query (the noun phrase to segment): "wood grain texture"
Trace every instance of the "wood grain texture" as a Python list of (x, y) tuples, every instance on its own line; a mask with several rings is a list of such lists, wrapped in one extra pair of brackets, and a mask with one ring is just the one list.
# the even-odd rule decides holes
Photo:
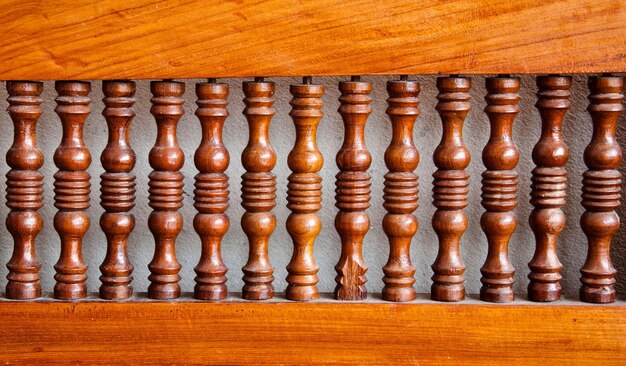
[(42, 364), (384, 364), (415, 365), (419, 364), (512, 365), (546, 364), (555, 365), (623, 365), (626, 360), (626, 308), (622, 301), (619, 306), (556, 305), (550, 306), (517, 304), (504, 306), (473, 304), (385, 304), (377, 302), (365, 304), (309, 303), (243, 303), (159, 302), (103, 303), (85, 302), (77, 303), (43, 302), (22, 303), (0, 302), (0, 360), (9, 363)]
[(387, 1), (368, 0), (296, 2), (285, 0), (255, 1), (169, 1), (137, 0), (76, 1), (2, 0), (0, 19), (0, 48), (5, 56), (0, 66), (0, 79), (103, 79), (176, 78), (221, 77), (378, 74), (497, 73), (561, 73), (626, 72), (626, 3), (613, 0), (573, 0), (467, 1), (409, 0)]

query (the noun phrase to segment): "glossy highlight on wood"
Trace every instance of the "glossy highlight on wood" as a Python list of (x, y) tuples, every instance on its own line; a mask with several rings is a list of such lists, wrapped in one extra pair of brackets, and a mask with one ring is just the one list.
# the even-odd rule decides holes
[(344, 126), (344, 139), (343, 144), (336, 156), (336, 164), (340, 171), (336, 176), (336, 201), (335, 205), (339, 210), (335, 219), (335, 227), (341, 238), (341, 256), (335, 267), (337, 274), (335, 280), (337, 284), (334, 291), (335, 298), (339, 300), (363, 300), (367, 295), (367, 290), (365, 286), (367, 279), (365, 274), (367, 270), (362, 253), (363, 240), (370, 227), (370, 220), (366, 211), (370, 204), (371, 182), (367, 170), (371, 164), (371, 156), (365, 145), (365, 125), (371, 110), (370, 104), (372, 99), (369, 95), (373, 89), (371, 83), (361, 81), (357, 75), (350, 81), (341, 81), (338, 86), (341, 93), (339, 100), (341, 104), (338, 111), (341, 115)]
[(583, 173), (582, 205), (585, 209), (580, 221), (581, 226), (588, 240), (588, 250), (586, 260), (581, 270), (581, 280), (580, 297), (581, 301), (592, 303), (610, 303), (616, 300), (615, 281), (616, 271), (611, 262), (610, 253), (611, 240), (619, 228), (620, 218), (615, 211), (620, 206), (621, 194), (621, 174), (618, 169), (622, 160), (622, 151), (616, 137), (616, 131), (618, 120), (624, 109), (623, 102), (624, 78), (616, 76), (589, 77), (588, 84), (590, 94), (588, 98), (590, 103), (587, 109), (591, 116), (593, 127), (592, 138), (584, 153), (584, 160), (588, 170)]
[(195, 279), (194, 298), (204, 300), (221, 300), (227, 297), (226, 276), (228, 269), (222, 260), (221, 251), (222, 238), (229, 229), (229, 218), (225, 213), (229, 206), (228, 176), (224, 172), (229, 167), (230, 157), (228, 151), (222, 140), (222, 131), (225, 121), (229, 114), (227, 110), (229, 89), (227, 85), (210, 79), (208, 83), (196, 83), (196, 91), (198, 108), (195, 113), (200, 122), (202, 130), (202, 138), (194, 156), (194, 163), (199, 172), (195, 177), (194, 206), (198, 212), (194, 219), (194, 228), (200, 237), (202, 244), (201, 256), (198, 264), (194, 269), (197, 275)]
[(315, 262), (314, 249), (315, 240), (322, 227), (321, 218), (315, 213), (321, 209), (322, 193), (322, 179), (318, 173), (323, 165), (323, 157), (317, 146), (317, 128), (323, 115), (322, 108), (323, 104), (322, 99), (324, 92), (324, 86), (312, 84), (311, 80), (305, 78), (302, 84), (295, 84), (290, 86), (290, 91), (293, 97), (290, 103), (292, 109), (290, 113), (296, 129), (296, 140), (287, 160), (292, 173), (288, 178), (287, 205), (291, 212), (286, 222), (287, 230), (291, 237), (294, 245), (293, 255), (287, 267), (288, 275), (286, 279), (288, 283), (285, 293), (286, 299), (300, 301), (316, 300), (320, 294), (316, 285), (319, 281), (317, 275), (319, 268)]
[(90, 110), (89, 106), (90, 100), (88, 96), (91, 90), (90, 82), (74, 81), (58, 81), (54, 84), (58, 95), (55, 100), (57, 104), (55, 111), (60, 118), (63, 129), (63, 134), (61, 142), (54, 154), (54, 161), (58, 170), (54, 175), (54, 205), (58, 210), (54, 217), (54, 227), (60, 237), (61, 245), (60, 258), (54, 266), (56, 272), (55, 276), (54, 297), (58, 299), (73, 300), (84, 298), (87, 294), (87, 288), (85, 283), (87, 266), (82, 257), (82, 240), (90, 225), (89, 215), (85, 212), (90, 206), (90, 176), (87, 170), (91, 163), (91, 156), (83, 141), (83, 129)]
[(245, 108), (243, 112), (247, 120), (249, 128), (249, 136), (248, 143), (241, 156), (242, 164), (246, 171), (242, 176), (242, 206), (246, 210), (241, 220), (241, 226), (249, 241), (249, 258), (243, 269), (244, 275), (243, 298), (250, 300), (265, 300), (273, 298), (274, 290), (272, 283), (274, 279), (273, 275), (274, 269), (270, 262), (268, 252), (269, 239), (276, 226), (276, 217), (271, 211), (276, 205), (276, 176), (271, 172), (276, 163), (276, 154), (270, 145), (269, 130), (271, 120), (275, 113), (273, 106), (275, 86), (274, 82), (267, 82), (258, 77), (253, 81), (247, 81), (243, 83), (244, 98)]
[(135, 153), (130, 145), (130, 131), (132, 120), (136, 114), (133, 108), (135, 91), (135, 83), (131, 81), (104, 81), (102, 85), (105, 107), (102, 113), (106, 120), (108, 131), (108, 142), (100, 157), (105, 173), (101, 174), (101, 205), (105, 210), (100, 219), (100, 226), (107, 238), (107, 253), (103, 262), (100, 266), (101, 274), (100, 279), (102, 283), (99, 290), (100, 298), (114, 300), (128, 299), (133, 293), (131, 285), (133, 268), (127, 253), (128, 238), (135, 225), (135, 217), (130, 212), (135, 205), (135, 176), (132, 172), (136, 161)]
[(512, 128), (515, 118), (520, 110), (518, 106), (520, 82), (518, 78), (503, 76), (487, 78), (486, 85), (488, 93), (485, 99), (487, 103), (485, 110), (490, 122), (490, 138), (482, 153), (482, 159), (486, 169), (482, 175), (482, 205), (486, 210), (481, 217), (480, 223), (488, 242), (488, 252), (486, 260), (481, 269), (481, 282), (480, 299), (489, 302), (511, 302), (514, 298), (513, 288), (515, 269), (509, 260), (508, 247), (510, 238), (517, 226), (517, 218), (513, 210), (517, 205), (518, 173), (514, 170), (519, 160), (519, 153), (513, 141)]
[(155, 251), (153, 259), (148, 266), (150, 270), (148, 294), (150, 298), (163, 300), (176, 298), (180, 296), (179, 273), (181, 266), (176, 257), (175, 247), (177, 237), (183, 226), (183, 218), (179, 211), (183, 204), (183, 175), (180, 171), (184, 164), (184, 154), (178, 144), (176, 133), (179, 120), (184, 113), (182, 96), (185, 90), (185, 84), (181, 82), (165, 81), (152, 81), (150, 87), (153, 96), (151, 100), (152, 106), (150, 111), (156, 120), (157, 130), (156, 142), (149, 154), (149, 162), (153, 170), (149, 175), (149, 205), (153, 209), (148, 219), (148, 226), (155, 239)]
[(531, 213), (529, 220), (530, 225), (535, 235), (536, 247), (534, 256), (529, 265), (531, 271), (529, 275), (528, 298), (533, 301), (545, 302), (559, 300), (561, 292), (560, 281), (562, 277), (560, 273), (562, 266), (557, 255), (557, 246), (558, 236), (564, 228), (566, 219), (561, 207), (566, 204), (567, 172), (564, 167), (568, 160), (569, 152), (562, 136), (562, 126), (565, 115), (570, 106), (569, 97), (569, 91), (572, 82), (570, 77), (562, 76), (541, 76), (537, 78), (538, 94), (538, 100), (536, 104), (541, 116), (541, 136), (533, 150), (533, 160), (536, 166), (532, 171), (531, 202), (535, 208)]
[(465, 119), (471, 108), (470, 97), (471, 79), (462, 77), (438, 77), (437, 82), (438, 93), (436, 109), (440, 116), (442, 124), (442, 139), (433, 154), (433, 160), (438, 169), (433, 175), (433, 204), (437, 209), (432, 218), (432, 225), (438, 237), (439, 243), (439, 249), (437, 257), (432, 266), (433, 271), (431, 291), (431, 299), (439, 301), (462, 301), (465, 297), (464, 276), (465, 266), (460, 254), (460, 240), (468, 225), (468, 219), (463, 210), (468, 204), (469, 182), (469, 175), (465, 170), (470, 162), (470, 152), (463, 140), (463, 126)]
[(387, 262), (383, 268), (384, 275), (383, 280), (382, 299), (390, 301), (409, 301), (415, 299), (415, 291), (413, 287), (415, 269), (411, 263), (410, 252), (411, 241), (418, 228), (418, 219), (413, 213), (418, 207), (418, 178), (414, 172), (419, 162), (419, 154), (413, 142), (414, 123), (419, 115), (419, 101), (417, 97), (420, 90), (419, 82), (406, 80), (403, 77), (401, 81), (387, 81), (388, 105), (386, 112), (391, 121), (392, 129), (392, 138), (388, 147), (385, 152), (385, 163), (388, 171), (385, 175), (383, 195), (384, 201), (383, 205), (387, 212), (383, 219), (382, 227), (388, 237), (390, 250)]
[(11, 210), (6, 219), (6, 225), (13, 238), (14, 247), (12, 256), (7, 265), (9, 272), (7, 276), (6, 298), (24, 300), (37, 298), (41, 296), (40, 273), (41, 263), (37, 260), (35, 244), (37, 236), (43, 227), (43, 218), (37, 211), (43, 206), (43, 176), (39, 171), (43, 164), (44, 156), (37, 146), (36, 139), (36, 128), (37, 122), (42, 113), (41, 104), (44, 100), (40, 97), (43, 90), (43, 83), (39, 82), (17, 81), (10, 81), (6, 83), (9, 106), (7, 111), (13, 121), (14, 129), (14, 137), (12, 146), (7, 150), (6, 161), (11, 169), (6, 175), (6, 204)]

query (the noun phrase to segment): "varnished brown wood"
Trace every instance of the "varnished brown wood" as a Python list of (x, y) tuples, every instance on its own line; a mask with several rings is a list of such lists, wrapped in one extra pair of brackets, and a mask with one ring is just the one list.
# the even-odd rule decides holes
[(611, 263), (610, 252), (610, 244), (620, 225), (620, 219), (615, 210), (620, 206), (621, 192), (621, 174), (618, 169), (622, 159), (622, 151), (616, 139), (617, 122), (624, 108), (622, 104), (623, 98), (624, 78), (615, 76), (589, 77), (589, 105), (587, 109), (591, 117), (593, 125), (593, 136), (584, 153), (584, 160), (588, 170), (583, 173), (583, 185), (582, 204), (585, 209), (580, 222), (588, 241), (587, 258), (581, 270), (580, 300), (592, 303), (607, 303), (615, 301), (616, 293), (614, 286), (616, 271)]
[(108, 129), (108, 142), (100, 157), (101, 163), (106, 172), (101, 175), (101, 205), (105, 210), (100, 219), (100, 226), (107, 238), (107, 253), (103, 262), (100, 266), (101, 274), (100, 279), (102, 283), (99, 290), (100, 297), (104, 299), (125, 299), (131, 296), (133, 291), (131, 285), (133, 268), (127, 253), (128, 237), (134, 228), (135, 224), (135, 217), (129, 212), (135, 206), (135, 175), (131, 173), (137, 160), (129, 139), (131, 123), (135, 113), (133, 109), (135, 89), (135, 83), (131, 81), (103, 81), (103, 90), (105, 107), (102, 113), (106, 120)]
[[(11, 10), (0, 14), (0, 47), (7, 56), (0, 65), (0, 79), (69, 79), (204, 78), (208, 72), (215, 77), (247, 77), (260, 74), (275, 76), (375, 74), (526, 73), (560, 73), (623, 72), (626, 68), (626, 56), (623, 51), (626, 31), (626, 8), (620, 0), (568, 0), (554, 1), (530, 0), (483, 2), (425, 0), (417, 1), (405, 0), (389, 1), (369, 0), (297, 2), (282, 0), (258, 2), (212, 0), (156, 3), (152, 0), (109, 0), (102, 2), (3, 0), (0, 6)], [(206, 57), (208, 39), (213, 50), (220, 50), (212, 57)], [(261, 34), (264, 42), (250, 42)]]
[(387, 81), (388, 107), (386, 111), (391, 121), (392, 127), (392, 138), (385, 154), (385, 162), (388, 172), (385, 176), (384, 185), (384, 206), (387, 211), (382, 223), (384, 231), (388, 237), (390, 249), (387, 262), (383, 268), (384, 275), (383, 280), (382, 298), (389, 301), (409, 301), (415, 299), (415, 292), (413, 286), (415, 269), (411, 263), (410, 252), (411, 241), (418, 228), (418, 219), (413, 213), (418, 207), (418, 178), (414, 172), (419, 162), (419, 154), (413, 142), (413, 132), (416, 119), (419, 114), (419, 101), (417, 97), (420, 90), (419, 83), (414, 80)]
[(228, 270), (221, 257), (221, 242), (229, 227), (229, 219), (225, 212), (229, 208), (228, 199), (228, 177), (224, 172), (228, 167), (230, 159), (228, 151), (222, 142), (222, 129), (228, 114), (226, 107), (229, 90), (228, 85), (210, 80), (209, 82), (196, 84), (197, 106), (196, 115), (200, 121), (202, 129), (202, 139), (195, 153), (194, 158), (195, 165), (199, 172), (195, 177), (194, 206), (198, 211), (194, 219), (194, 228), (202, 240), (202, 253), (198, 264), (194, 269), (196, 273), (194, 294), (195, 298), (205, 300), (221, 300), (227, 297), (226, 274)]
[(152, 95), (152, 106), (150, 111), (156, 120), (157, 130), (156, 142), (149, 154), (149, 162), (153, 170), (149, 176), (149, 205), (153, 210), (148, 219), (148, 226), (155, 239), (155, 251), (153, 259), (149, 264), (150, 270), (148, 296), (154, 299), (172, 299), (180, 296), (179, 273), (181, 266), (176, 257), (175, 247), (177, 237), (183, 226), (183, 218), (179, 211), (183, 204), (183, 175), (180, 170), (184, 164), (184, 155), (178, 144), (176, 132), (178, 121), (184, 113), (182, 97), (185, 89), (185, 84), (181, 82), (165, 81), (154, 81), (150, 83)]
[(318, 173), (323, 165), (323, 157), (317, 147), (317, 127), (323, 115), (322, 109), (324, 89), (323, 85), (313, 85), (309, 79), (305, 78), (303, 84), (290, 85), (290, 91), (293, 97), (290, 103), (292, 107), (290, 114), (293, 120), (296, 130), (296, 140), (288, 158), (288, 165), (292, 172), (288, 179), (287, 206), (292, 212), (287, 219), (286, 226), (294, 245), (293, 255), (287, 267), (288, 274), (287, 279), (288, 285), (285, 292), (286, 298), (290, 300), (303, 301), (314, 300), (318, 298), (319, 294), (317, 287), (318, 279), (317, 275), (318, 269), (314, 256), (314, 242), (322, 227), (321, 220), (316, 212), (321, 209), (322, 193), (322, 180)]
[(437, 79), (438, 92), (436, 109), (441, 117), (443, 131), (441, 141), (433, 153), (433, 160), (438, 169), (433, 175), (433, 204), (437, 209), (432, 218), (432, 225), (438, 237), (439, 243), (439, 249), (437, 257), (432, 266), (433, 271), (431, 291), (431, 299), (439, 301), (462, 301), (465, 297), (464, 276), (465, 266), (460, 254), (460, 240), (468, 225), (468, 219), (463, 210), (468, 204), (469, 182), (469, 176), (465, 170), (470, 162), (470, 153), (463, 141), (463, 123), (471, 107), (470, 99), (471, 79), (462, 77), (441, 77)]
[(246, 106), (243, 112), (247, 120), (249, 128), (248, 144), (242, 153), (242, 164), (246, 171), (242, 176), (242, 206), (246, 210), (241, 220), (241, 226), (249, 241), (249, 253), (248, 260), (243, 269), (244, 275), (243, 298), (251, 300), (263, 300), (270, 299), (274, 296), (273, 277), (274, 270), (269, 259), (268, 248), (270, 236), (274, 231), (276, 224), (275, 215), (270, 211), (275, 207), (276, 191), (276, 176), (271, 172), (276, 163), (276, 155), (270, 144), (269, 135), (270, 122), (275, 112), (273, 107), (275, 86), (274, 82), (265, 82), (261, 77), (252, 81), (243, 82), (244, 102)]
[(183, 302), (85, 303), (38, 302), (17, 304), (3, 301), (0, 305), (0, 353), (3, 361), (12, 364), (224, 364), (322, 364), (468, 365), (623, 365), (626, 356), (626, 303), (601, 307), (567, 304), (548, 306), (518, 304), (503, 306), (480, 304), (407, 304), (375, 303), (346, 304), (326, 303), (217, 303)]
[(535, 207), (530, 216), (529, 223), (535, 235), (536, 245), (535, 253), (529, 265), (531, 271), (529, 275), (528, 298), (533, 301), (554, 301), (560, 298), (561, 288), (560, 283), (562, 266), (557, 255), (557, 245), (558, 237), (565, 225), (565, 216), (561, 209), (566, 203), (567, 172), (564, 167), (568, 159), (569, 154), (568, 149), (563, 140), (561, 131), (564, 117), (570, 106), (569, 100), (571, 83), (571, 78), (562, 76), (543, 76), (537, 78), (538, 98), (536, 105), (541, 115), (542, 131), (541, 136), (533, 150), (533, 160), (537, 167), (532, 171), (531, 202)]
[(7, 265), (9, 272), (7, 276), (6, 298), (23, 300), (41, 297), (40, 272), (41, 265), (36, 256), (35, 239), (43, 227), (43, 220), (37, 210), (43, 207), (43, 176), (39, 171), (43, 164), (44, 156), (37, 146), (36, 139), (36, 124), (42, 113), (41, 105), (43, 101), (40, 96), (43, 90), (43, 82), (30, 82), (12, 81), (6, 83), (9, 106), (7, 110), (14, 124), (14, 137), (12, 146), (7, 151), (6, 162), (12, 169), (7, 173), (6, 204), (11, 210), (6, 219), (7, 229), (13, 237), (14, 247), (13, 253)]
[(506, 76), (487, 78), (486, 85), (488, 93), (485, 99), (487, 103), (485, 110), (490, 122), (490, 138), (482, 153), (482, 159), (486, 169), (482, 175), (482, 204), (485, 209), (480, 221), (488, 242), (488, 252), (486, 260), (481, 269), (482, 274), (480, 296), (481, 300), (492, 302), (508, 302), (513, 301), (514, 297), (513, 287), (515, 270), (509, 259), (508, 247), (510, 238), (517, 226), (517, 219), (513, 210), (517, 205), (518, 175), (515, 169), (519, 160), (519, 153), (513, 141), (512, 128), (516, 116), (519, 112), (518, 104), (520, 83), (519, 79)]
[(365, 283), (367, 279), (365, 274), (367, 270), (362, 254), (362, 246), (363, 240), (370, 227), (370, 220), (366, 211), (370, 204), (370, 177), (367, 171), (371, 164), (371, 156), (365, 145), (365, 125), (368, 117), (371, 112), (371, 99), (369, 95), (372, 90), (372, 83), (359, 81), (359, 77), (353, 77), (351, 81), (340, 81), (339, 88), (341, 95), (339, 99), (341, 104), (338, 111), (341, 115), (344, 126), (344, 139), (343, 144), (336, 156), (336, 163), (340, 171), (336, 176), (336, 206), (339, 210), (335, 219), (335, 227), (341, 238), (341, 256), (335, 267), (337, 274), (335, 280), (337, 284), (334, 293), (337, 300), (357, 300), (364, 299), (367, 294)]
[(89, 82), (73, 81), (55, 83), (55, 88), (58, 94), (56, 99), (57, 105), (55, 109), (62, 123), (63, 133), (61, 142), (54, 154), (54, 161), (58, 170), (54, 175), (54, 204), (58, 211), (54, 217), (54, 227), (60, 237), (61, 245), (60, 258), (54, 266), (56, 273), (54, 277), (56, 281), (54, 289), (54, 297), (59, 299), (72, 300), (83, 298), (87, 295), (87, 288), (85, 284), (87, 267), (82, 257), (82, 240), (90, 225), (90, 219), (86, 211), (90, 206), (90, 175), (86, 171), (91, 163), (91, 154), (84, 144), (83, 135), (83, 128), (90, 110), (89, 106), (90, 100), (88, 96), (92, 87)]

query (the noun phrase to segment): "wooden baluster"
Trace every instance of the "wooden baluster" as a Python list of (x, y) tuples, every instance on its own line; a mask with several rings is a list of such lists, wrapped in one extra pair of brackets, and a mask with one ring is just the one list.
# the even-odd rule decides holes
[(615, 210), (620, 206), (621, 192), (621, 175), (618, 169), (621, 163), (622, 151), (616, 139), (616, 128), (619, 117), (624, 108), (622, 104), (623, 98), (624, 78), (615, 76), (589, 77), (590, 103), (587, 109), (591, 115), (593, 126), (593, 136), (584, 153), (584, 160), (588, 169), (583, 175), (583, 184), (582, 205), (586, 209), (581, 218), (581, 226), (588, 240), (588, 251), (586, 261), (581, 270), (581, 280), (580, 297), (581, 301), (592, 303), (609, 303), (616, 300), (616, 292), (614, 288), (616, 271), (612, 265), (610, 257), (610, 243), (620, 224), (620, 219)]
[(36, 143), (36, 124), (42, 113), (40, 106), (43, 100), (40, 96), (43, 90), (43, 82), (33, 82), (9, 81), (6, 85), (9, 105), (7, 110), (14, 124), (14, 138), (13, 143), (6, 155), (6, 160), (11, 169), (7, 174), (6, 204), (11, 210), (8, 215), (6, 221), (7, 228), (13, 237), (14, 245), (13, 255), (7, 264), (9, 271), (7, 277), (6, 298), (23, 300), (36, 298), (41, 296), (40, 276), (39, 272), (41, 265), (37, 259), (35, 249), (35, 240), (44, 225), (41, 215), (36, 211), (43, 206), (43, 176), (39, 171), (43, 163), (44, 158)]
[(276, 218), (271, 211), (275, 206), (276, 178), (272, 171), (276, 163), (276, 155), (270, 144), (269, 137), (269, 131), (270, 123), (275, 111), (273, 107), (275, 86), (274, 82), (266, 82), (261, 78), (256, 78), (255, 81), (247, 81), (243, 83), (244, 98), (245, 108), (243, 112), (248, 122), (249, 128), (249, 138), (248, 143), (242, 154), (242, 164), (246, 171), (242, 176), (242, 206), (246, 211), (242, 217), (241, 226), (249, 240), (249, 259), (243, 268), (244, 276), (243, 298), (251, 300), (264, 300), (273, 298), (274, 288), (272, 284), (274, 268), (270, 264), (268, 249), (269, 239), (276, 226)]
[(151, 114), (155, 117), (157, 128), (157, 136), (155, 144), (149, 154), (149, 162), (153, 170), (149, 175), (149, 205), (153, 210), (149, 216), (148, 221), (149, 228), (154, 237), (155, 243), (155, 254), (149, 265), (151, 273), (149, 277), (150, 283), (148, 290), (148, 297), (154, 299), (171, 299), (180, 297), (179, 274), (181, 266), (176, 257), (175, 248), (176, 239), (183, 226), (183, 217), (178, 211), (182, 206), (183, 196), (183, 175), (180, 171), (184, 164), (184, 155), (178, 144), (176, 133), (178, 121), (184, 113), (182, 96), (185, 89), (185, 84), (181, 82), (165, 81), (151, 81), (152, 100)]
[(366, 298), (367, 292), (365, 285), (367, 268), (362, 257), (362, 242), (370, 226), (370, 220), (365, 210), (370, 207), (370, 175), (366, 172), (371, 163), (371, 156), (365, 145), (364, 131), (366, 122), (371, 110), (370, 106), (372, 85), (368, 82), (361, 82), (359, 77), (353, 77), (351, 81), (343, 81), (339, 83), (340, 99), (341, 104), (338, 110), (342, 117), (344, 125), (344, 142), (336, 157), (336, 162), (340, 171), (336, 177), (336, 206), (339, 210), (335, 220), (335, 227), (341, 238), (342, 243), (341, 256), (335, 268), (338, 274), (335, 279), (337, 284), (334, 293), (336, 300), (360, 300)]
[(464, 120), (471, 108), (470, 97), (471, 79), (461, 77), (441, 77), (436, 80), (439, 92), (436, 108), (441, 118), (443, 132), (441, 140), (433, 155), (434, 162), (438, 169), (433, 175), (433, 205), (438, 208), (432, 218), (432, 225), (438, 237), (439, 243), (439, 249), (437, 257), (432, 267), (434, 274), (432, 278), (431, 299), (439, 301), (462, 301), (465, 297), (464, 276), (465, 266), (460, 255), (460, 240), (468, 225), (468, 219), (463, 210), (468, 205), (469, 177), (465, 170), (470, 163), (470, 153), (462, 138)]
[(90, 225), (90, 220), (85, 210), (90, 207), (90, 176), (86, 171), (91, 163), (91, 156), (83, 141), (83, 128), (87, 117), (90, 112), (89, 103), (90, 83), (78, 81), (57, 81), (54, 86), (58, 94), (55, 112), (59, 115), (63, 128), (63, 136), (61, 142), (54, 155), (54, 163), (59, 170), (54, 174), (55, 206), (58, 210), (54, 218), (54, 226), (59, 235), (61, 242), (61, 251), (59, 260), (54, 267), (56, 271), (54, 293), (54, 297), (58, 299), (72, 300), (86, 297), (87, 289), (85, 283), (87, 266), (82, 259), (82, 239)]
[(226, 278), (227, 268), (222, 260), (221, 253), (221, 242), (229, 227), (229, 219), (225, 212), (229, 206), (228, 176), (224, 172), (228, 167), (230, 159), (228, 151), (222, 142), (222, 129), (228, 114), (226, 107), (229, 90), (228, 85), (220, 83), (210, 79), (208, 83), (196, 83), (197, 106), (196, 115), (199, 119), (202, 127), (202, 139), (195, 153), (194, 158), (195, 165), (199, 172), (195, 177), (194, 206), (198, 211), (194, 219), (194, 228), (202, 240), (202, 253), (198, 264), (195, 268), (196, 273), (194, 295), (195, 299), (208, 300), (218, 300), (225, 299), (227, 295)]
[(133, 108), (134, 103), (135, 83), (131, 81), (103, 81), (104, 102), (105, 107), (102, 113), (106, 120), (108, 129), (108, 142), (100, 157), (105, 173), (101, 174), (101, 205), (105, 210), (100, 219), (100, 225), (107, 238), (107, 254), (100, 268), (102, 274), (100, 278), (102, 284), (99, 291), (100, 297), (104, 299), (125, 299), (131, 297), (133, 290), (131, 286), (133, 268), (128, 257), (127, 250), (128, 237), (135, 226), (135, 218), (129, 211), (135, 206), (135, 176), (132, 172), (136, 159), (135, 154), (130, 145), (129, 136), (132, 119), (135, 115)]
[(417, 99), (420, 89), (419, 83), (415, 81), (408, 81), (403, 76), (401, 81), (387, 81), (388, 107), (386, 111), (391, 121), (392, 127), (392, 138), (390, 144), (385, 153), (385, 164), (389, 171), (385, 175), (384, 186), (384, 206), (387, 212), (383, 220), (383, 229), (388, 237), (390, 248), (388, 260), (384, 267), (382, 298), (389, 301), (409, 301), (415, 299), (415, 292), (413, 286), (415, 269), (410, 260), (410, 249), (411, 241), (418, 228), (418, 221), (413, 212), (418, 208), (418, 177), (412, 172), (417, 168), (419, 161), (419, 154), (413, 143), (413, 130), (416, 119), (419, 114), (419, 100)]
[(481, 280), (482, 284), (480, 295), (481, 300), (492, 302), (509, 302), (514, 300), (513, 287), (515, 270), (509, 260), (508, 247), (510, 238), (517, 226), (517, 219), (515, 214), (512, 210), (516, 207), (518, 175), (514, 170), (519, 160), (519, 153), (512, 139), (512, 126), (516, 116), (519, 112), (518, 102), (519, 98), (518, 92), (520, 85), (519, 79), (506, 76), (487, 78), (486, 83), (488, 93), (486, 97), (487, 104), (485, 111), (488, 115), (491, 127), (490, 139), (483, 151), (482, 156), (486, 170), (482, 175), (482, 204), (486, 211), (481, 218), (481, 226), (488, 240), (488, 252), (486, 261), (481, 270), (482, 276)]
[(317, 276), (318, 268), (315, 261), (313, 249), (315, 240), (321, 229), (321, 221), (316, 212), (321, 209), (322, 180), (318, 173), (323, 165), (323, 158), (317, 147), (316, 138), (317, 127), (323, 115), (321, 108), (324, 89), (323, 85), (311, 85), (311, 79), (305, 77), (302, 85), (290, 85), (290, 91), (293, 97), (290, 103), (292, 107), (290, 114), (296, 127), (296, 140), (293, 148), (288, 157), (288, 165), (293, 173), (288, 177), (287, 206), (292, 212), (287, 219), (286, 226), (294, 245), (293, 255), (287, 268), (288, 272), (287, 281), (286, 298), (290, 300), (303, 301), (318, 299), (319, 293), (316, 285), (319, 281)]
[(559, 235), (565, 226), (565, 216), (560, 208), (566, 203), (567, 172), (564, 167), (568, 159), (568, 150), (563, 140), (561, 130), (564, 117), (570, 106), (569, 100), (571, 83), (571, 78), (562, 76), (543, 76), (537, 78), (538, 94), (538, 100), (536, 106), (540, 111), (542, 123), (542, 131), (541, 136), (534, 148), (532, 156), (537, 168), (533, 169), (531, 201), (534, 207), (529, 219), (530, 225), (535, 235), (536, 245), (535, 253), (529, 265), (531, 271), (529, 275), (528, 298), (532, 301), (554, 301), (560, 298), (561, 288), (560, 283), (562, 266), (558, 259), (556, 248)]

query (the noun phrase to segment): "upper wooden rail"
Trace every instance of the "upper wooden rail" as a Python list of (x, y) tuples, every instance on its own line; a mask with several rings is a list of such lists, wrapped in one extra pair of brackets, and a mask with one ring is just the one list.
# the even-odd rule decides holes
[(0, 47), (3, 57), (0, 67), (0, 79), (120, 79), (372, 74), (408, 74), (585, 73), (626, 71), (626, 3), (613, 0), (574, 0), (552, 1), (539, 0), (493, 1), (430, 0), (410, 1), (353, 0), (349, 1), (323, 0), (297, 2), (284, 0), (254, 1), (235, 1), (207, 0), (201, 1), (107, 0), (103, 1), (71, 0), (54, 1), (30, 0), (3, 0), (0, 4)]

